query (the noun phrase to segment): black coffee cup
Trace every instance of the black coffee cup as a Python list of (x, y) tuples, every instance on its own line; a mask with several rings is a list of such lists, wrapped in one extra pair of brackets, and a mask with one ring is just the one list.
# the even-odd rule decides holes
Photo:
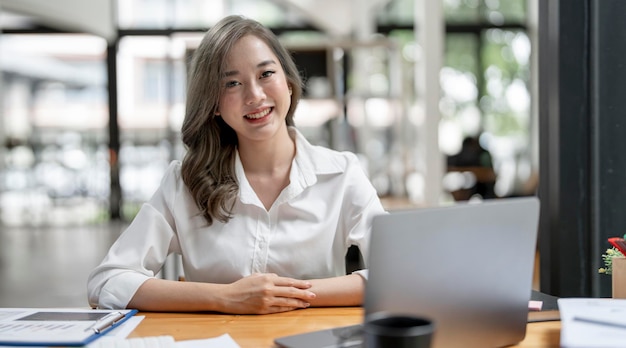
[(422, 317), (418, 317), (407, 315), (400, 315), (380, 312), (369, 315), (365, 318), (363, 329), (364, 348), (430, 348), (435, 328), (434, 323), (429, 319)]

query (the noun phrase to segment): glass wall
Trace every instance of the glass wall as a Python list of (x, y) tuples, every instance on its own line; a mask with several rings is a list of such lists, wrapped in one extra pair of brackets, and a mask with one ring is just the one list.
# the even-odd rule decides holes
[(105, 61), (107, 44), (103, 39), (87, 35), (67, 35), (57, 34), (35, 35), (3, 34), (0, 38), (0, 58), (2, 101), (2, 116), (0, 120), (0, 137), (2, 144), (0, 171), (0, 219), (4, 225), (39, 225), (46, 224), (61, 225), (69, 223), (89, 223), (100, 221), (108, 216), (109, 174), (107, 136), (108, 117)]
[(164, 172), (171, 160), (183, 157), (179, 133), (184, 113), (185, 76), (186, 72), (185, 59), (189, 41), (195, 41), (194, 36), (125, 36), (120, 39), (117, 58), (118, 115), (120, 138), (120, 184), (122, 191), (122, 214), (124, 218), (132, 218), (142, 203), (148, 200), (157, 187)]
[[(441, 94), (440, 110), (441, 116), (439, 140), (442, 153), (447, 157), (448, 171), (443, 180), (444, 187), (450, 195), (449, 199), (464, 200), (476, 196), (488, 198), (530, 194), (535, 188), (536, 171), (531, 156), (531, 127), (530, 68), (531, 42), (526, 30), (527, 14), (526, 0), (507, 1), (495, 0), (444, 0), (443, 4), (446, 26), (445, 46), (443, 67), (440, 74)], [(403, 44), (403, 52), (405, 76), (412, 77), (412, 66), (419, 57), (419, 48), (414, 47), (415, 38), (412, 26), (414, 9), (412, 0), (392, 1), (380, 15), (379, 23), (389, 30), (389, 35)], [(405, 81), (403, 88), (410, 90), (412, 81)], [(410, 188), (411, 182), (405, 184)]]
[[(457, 199), (461, 197), (468, 198), (475, 194), (490, 197), (499, 197), (529, 194), (534, 190), (533, 181), (537, 168), (533, 168), (531, 157), (531, 125), (530, 70), (531, 42), (526, 30), (527, 11), (526, 1), (472, 0), (446, 0), (444, 5), (448, 27), (446, 38), (444, 67), (441, 72), (442, 99), (440, 108), (442, 116), (440, 138), (441, 151), (448, 156), (449, 172), (444, 182)], [(486, 173), (489, 168), (493, 169), (493, 173)]]

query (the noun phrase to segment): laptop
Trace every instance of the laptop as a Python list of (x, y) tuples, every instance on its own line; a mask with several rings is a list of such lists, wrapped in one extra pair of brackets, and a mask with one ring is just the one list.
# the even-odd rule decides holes
[[(433, 340), (433, 348), (462, 347), (499, 347), (516, 344), (524, 339), (528, 315), (528, 303), (531, 296), (539, 214), (539, 200), (535, 197), (486, 200), (478, 203), (459, 203), (448, 206), (397, 211), (373, 217), (368, 263), (369, 274), (365, 290), (364, 315), (382, 311), (389, 313), (422, 316), (434, 320), (436, 328)], [(282, 337), (275, 339), (276, 346), (287, 348), (339, 347), (362, 347), (360, 325), (355, 325)]]

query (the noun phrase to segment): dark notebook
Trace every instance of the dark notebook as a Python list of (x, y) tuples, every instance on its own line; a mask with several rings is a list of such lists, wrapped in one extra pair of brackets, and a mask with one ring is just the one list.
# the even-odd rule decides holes
[(531, 294), (531, 300), (538, 301), (542, 301), (543, 305), (541, 311), (529, 311), (528, 316), (528, 322), (552, 321), (556, 321), (560, 320), (560, 314), (558, 308), (557, 297), (537, 291), (533, 290)]

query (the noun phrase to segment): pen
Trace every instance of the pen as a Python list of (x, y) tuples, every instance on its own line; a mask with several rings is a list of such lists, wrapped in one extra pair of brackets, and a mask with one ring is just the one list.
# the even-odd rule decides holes
[(112, 312), (103, 317), (99, 319), (90, 327), (85, 330), (93, 330), (97, 334), (101, 333), (105, 329), (113, 325), (115, 322), (124, 317), (124, 314), (120, 312)]
[(626, 324), (608, 321), (595, 319), (579, 317), (574, 317), (573, 320), (583, 322), (600, 325), (626, 329)]

